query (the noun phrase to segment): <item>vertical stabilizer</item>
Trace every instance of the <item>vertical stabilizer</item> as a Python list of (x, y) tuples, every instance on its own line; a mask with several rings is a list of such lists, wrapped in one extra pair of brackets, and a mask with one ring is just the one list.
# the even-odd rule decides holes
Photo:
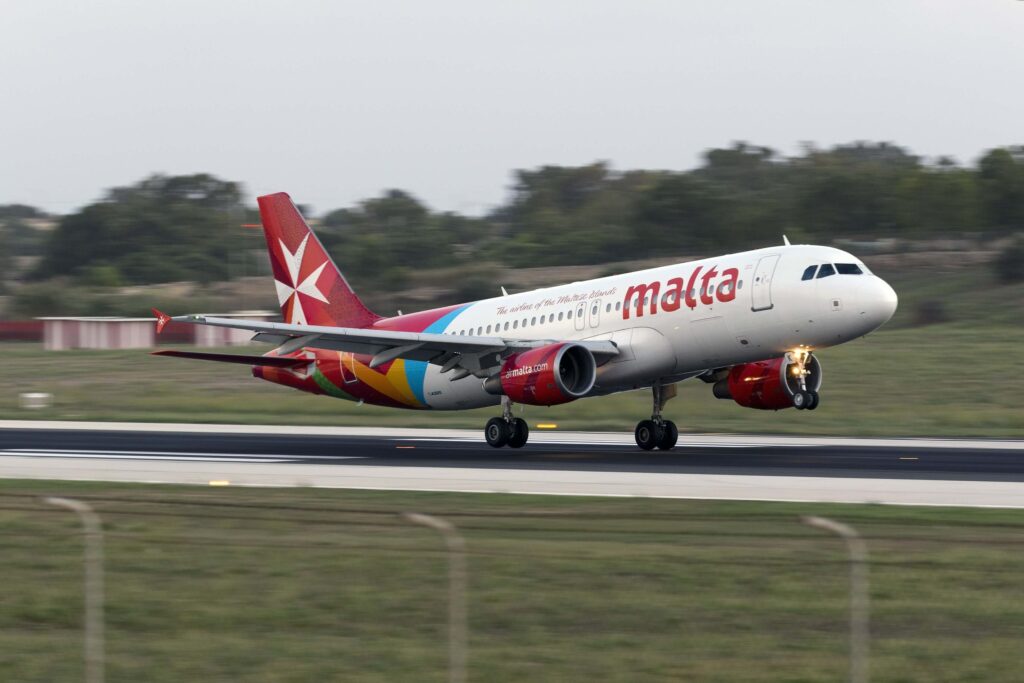
[(346, 327), (367, 327), (380, 318), (366, 307), (356, 295), (285, 192), (257, 197), (277, 293), (283, 317), (286, 323)]

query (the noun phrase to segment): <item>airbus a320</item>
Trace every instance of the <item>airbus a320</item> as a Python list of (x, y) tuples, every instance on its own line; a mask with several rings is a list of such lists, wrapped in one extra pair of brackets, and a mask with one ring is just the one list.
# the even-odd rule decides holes
[(263, 356), (163, 350), (158, 355), (250, 365), (255, 377), (310, 393), (395, 408), (431, 410), (460, 410), (501, 405), (503, 414), (488, 420), (483, 433), (489, 446), (520, 448), (528, 442), (528, 423), (513, 414), (513, 403), (548, 406), (635, 389), (652, 390), (652, 414), (635, 425), (635, 441), (642, 450), (674, 448), (679, 429), (662, 414), (679, 381), (697, 378), (711, 385), (711, 394), (748, 408), (814, 410), (820, 402), (823, 369), (815, 351), (859, 338), (886, 323), (897, 309), (897, 294), (852, 254), (832, 247), (788, 244), (546, 288), (394, 317), (380, 317), (363, 304), (285, 192), (257, 198), (283, 322), (231, 319), (198, 314), (171, 317), (155, 309), (158, 333), (170, 321), (250, 330), (254, 340), (275, 346)]

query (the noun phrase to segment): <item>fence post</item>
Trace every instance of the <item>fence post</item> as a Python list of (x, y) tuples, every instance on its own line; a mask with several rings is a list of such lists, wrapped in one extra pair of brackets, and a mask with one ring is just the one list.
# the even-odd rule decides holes
[(409, 512), (402, 515), (406, 520), (438, 531), (443, 537), (448, 551), (449, 577), (449, 683), (465, 683), (467, 675), (467, 649), (466, 645), (467, 633), (466, 596), (467, 572), (465, 557), (465, 541), (453, 525), (445, 520), (424, 514)]
[(827, 518), (812, 516), (804, 516), (800, 520), (807, 525), (833, 533), (843, 538), (847, 545), (849, 557), (850, 587), (849, 592), (850, 628), (850, 642), (849, 679), (851, 683), (866, 683), (869, 679), (869, 607), (868, 556), (866, 544), (856, 530), (849, 526)]
[(67, 509), (76, 513), (82, 522), (84, 537), (84, 601), (85, 605), (84, 626), (84, 644), (85, 678), (86, 683), (103, 683), (105, 663), (104, 658), (104, 616), (103, 539), (100, 519), (90, 506), (79, 500), (56, 497), (43, 498), (44, 503)]

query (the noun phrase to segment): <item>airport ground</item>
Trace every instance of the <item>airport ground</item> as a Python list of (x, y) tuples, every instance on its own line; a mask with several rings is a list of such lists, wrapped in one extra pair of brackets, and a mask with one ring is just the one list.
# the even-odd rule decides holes
[[(822, 514), (852, 524), (867, 537), (872, 559), (872, 681), (1015, 680), (1024, 621), (1019, 578), (1024, 572), (1024, 458), (1010, 448), (790, 441), (788, 435), (1024, 438), (1015, 368), (1024, 364), (1024, 332), (1019, 324), (1023, 287), (1003, 288), (995, 301), (979, 272), (942, 272), (884, 275), (901, 293), (901, 310), (890, 326), (860, 341), (822, 352), (826, 385), (819, 411), (763, 413), (713, 399), (704, 383), (684, 383), (665, 412), (684, 429), (683, 448), (669, 455), (640, 453), (629, 446), (629, 430), (651, 408), (645, 391), (526, 411), (530, 423), (556, 423), (521, 452), (493, 451), (473, 440), (492, 410), (445, 414), (391, 411), (299, 394), (252, 379), (244, 368), (152, 358), (143, 352), (44, 352), (36, 346), (5, 343), (0, 419), (239, 423), (234, 437), (110, 433), (92, 428), (90, 437), (44, 425), (1, 429), (0, 521), (6, 537), (0, 559), (0, 680), (43, 681), (80, 679), (81, 547), (78, 528), (69, 514), (39, 504), (42, 494), (68, 495), (92, 501), (107, 525), (109, 680), (445, 681), (445, 559), (436, 536), (401, 522), (399, 511), (416, 510), (448, 517), (466, 534), (470, 555), (470, 680), (636, 681), (838, 680), (846, 667), (846, 564), (841, 542), (798, 523), (802, 514)], [(351, 485), (358, 474), (378, 488), (395, 489), (400, 475), (414, 482), (427, 474), (451, 487), (510, 490), (524, 483), (635, 497), (541, 496), (309, 487)], [(358, 425), (364, 433), (344, 442), (267, 433), (264, 425), (285, 423), (312, 433), (311, 425)], [(216, 482), (228, 471), (267, 487), (182, 486), (57, 480), (111, 478)], [(408, 450), (380, 438), (400, 427), (467, 427), (473, 434), (424, 436)], [(947, 322), (914, 326), (911, 318), (924, 300), (942, 301)], [(18, 408), (19, 392), (52, 392), (55, 405), (35, 412)], [(722, 498), (777, 497), (806, 501), (692, 500), (716, 489)], [(821, 500), (917, 502), (924, 506), (835, 504)], [(585, 428), (619, 433), (585, 437), (567, 433)], [(956, 507), (958, 502), (1009, 504), (1007, 508)], [(114, 460), (110, 454), (131, 449), (141, 454)]]
[[(464, 534), (469, 551), (469, 680), (727, 681), (838, 680), (846, 673), (847, 585), (846, 552), (841, 540), (800, 524), (801, 515), (824, 515), (852, 525), (864, 535), (870, 549), (872, 681), (1014, 680), (1024, 622), (1018, 577), (1024, 572), (1024, 443), (1019, 441), (919, 440), (685, 435), (673, 453), (640, 453), (625, 434), (542, 433), (523, 451), (486, 448), (475, 432), (354, 429), (303, 427), (23, 423), (0, 423), (0, 518), (5, 540), (0, 564), (5, 580), (0, 616), (0, 674), (5, 680), (44, 681), (80, 678), (81, 537), (76, 519), (39, 501), (48, 494), (87, 500), (101, 514), (106, 532), (109, 680), (306, 681), (445, 681), (447, 560), (438, 535), (404, 521), (400, 512), (418, 511), (446, 518)], [(805, 503), (687, 498), (801, 496)], [(446, 487), (464, 491), (358, 490), (362, 485), (383, 489)], [(475, 493), (526, 488), (555, 495)], [(891, 504), (836, 504), (818, 500), (877, 500)], [(160, 480), (203, 482), (201, 486), (135, 483)]]
[[(1024, 367), (1024, 327), (999, 324), (972, 325), (949, 323), (918, 328), (884, 329), (861, 340), (820, 352), (825, 378), (821, 407), (813, 412), (791, 410), (775, 412), (744, 409), (729, 401), (713, 399), (709, 385), (693, 380), (680, 384), (680, 394), (665, 410), (684, 432), (764, 433), (842, 435), (1024, 437), (1024, 420), (1020, 419), (1018, 367)], [(47, 352), (32, 344), (4, 344), (4, 391), (0, 393), (0, 418), (278, 424), (353, 425), (376, 427), (456, 427), (480, 429), (496, 409), (449, 413), (392, 410), (303, 394), (252, 378), (247, 368), (152, 357), (144, 351), (87, 351)], [(631, 431), (636, 422), (650, 414), (650, 392), (642, 391), (580, 401), (550, 408), (524, 408), (528, 421), (553, 423), (570, 430)], [(46, 392), (54, 396), (53, 407), (29, 412), (18, 407), (19, 393)]]
[(397, 514), (409, 509), (446, 517), (465, 533), (469, 551), (470, 679), (494, 681), (551, 680), (651, 681), (836, 680), (844, 678), (847, 585), (844, 549), (839, 541), (798, 523), (800, 514), (823, 514), (853, 524), (867, 537), (871, 554), (873, 681), (1014, 680), (1024, 620), (1020, 598), (1022, 512), (1005, 510), (263, 488), (199, 487), (5, 480), (0, 485), (0, 522), (5, 530), (3, 607), (0, 618), (0, 666), (6, 680), (45, 681), (79, 679), (81, 547), (74, 518), (38, 503), (41, 495), (62, 494), (90, 501), (102, 516), (107, 530), (109, 680), (182, 681), (445, 680), (446, 564), (439, 540), (430, 531), (404, 523)]

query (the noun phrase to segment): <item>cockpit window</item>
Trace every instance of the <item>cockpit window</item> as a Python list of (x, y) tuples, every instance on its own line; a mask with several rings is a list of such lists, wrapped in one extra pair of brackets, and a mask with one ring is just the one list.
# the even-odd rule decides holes
[(817, 277), (819, 279), (830, 276), (835, 274), (835, 270), (831, 264), (823, 264), (818, 272)]
[(804, 270), (801, 280), (805, 281), (813, 279), (817, 266), (813, 265)]
[(835, 265), (837, 273), (847, 275), (859, 275), (864, 273), (857, 264), (847, 263), (846, 264), (840, 263)]

